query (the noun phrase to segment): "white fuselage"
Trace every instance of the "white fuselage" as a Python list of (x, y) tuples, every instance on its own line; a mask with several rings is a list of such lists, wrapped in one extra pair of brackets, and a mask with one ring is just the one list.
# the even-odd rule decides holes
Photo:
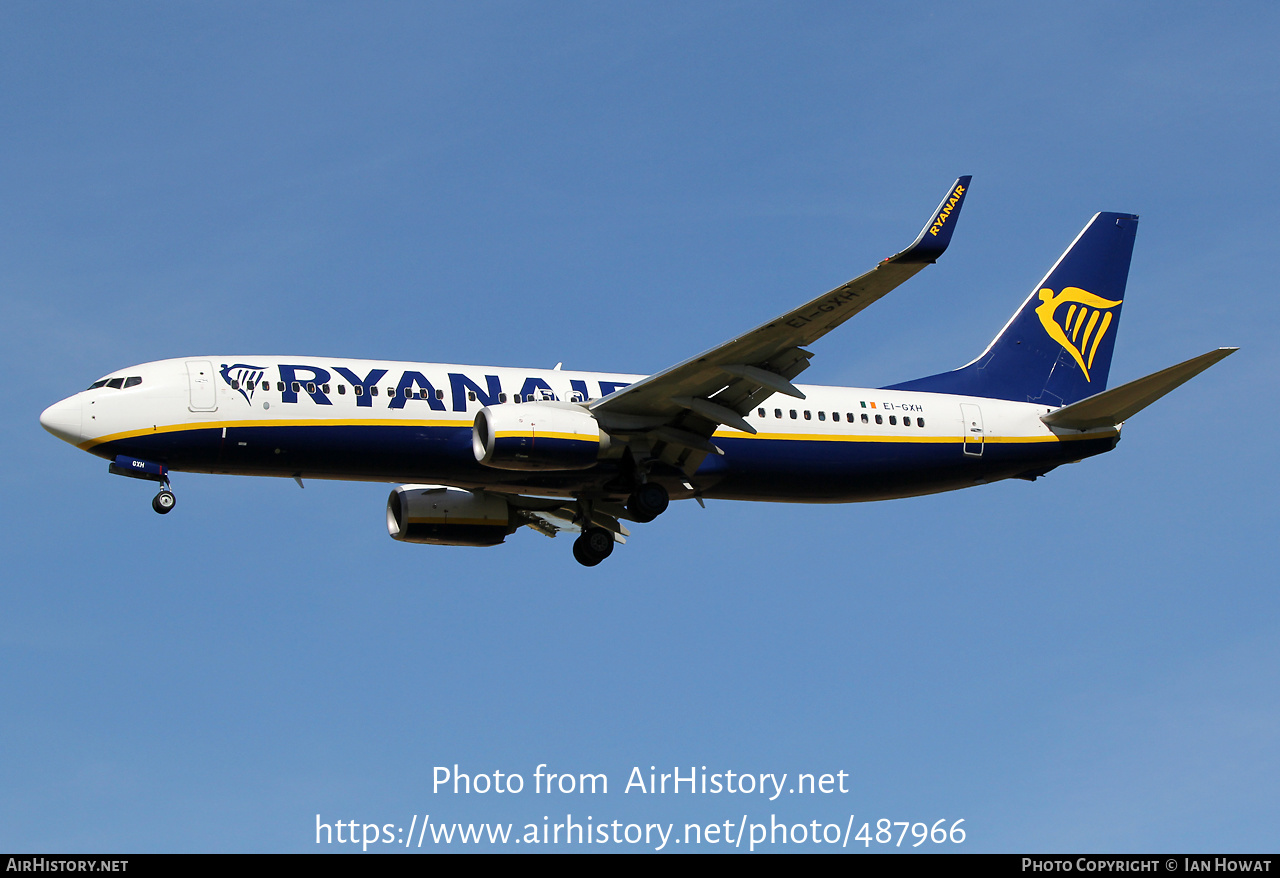
[[(174, 470), (397, 482), (422, 481), (551, 496), (577, 496), (603, 487), (611, 472), (607, 459), (593, 469), (570, 473), (522, 473), (486, 468), (471, 455), (470, 433), (477, 413), (485, 406), (514, 405), (545, 399), (587, 403), (643, 378), (637, 375), (327, 358), (203, 357), (152, 362), (113, 373), (104, 385), (80, 392), (48, 408), (41, 422), (62, 439), (109, 460), (119, 455), (156, 461)], [(692, 477), (666, 477), (672, 495), (811, 502), (837, 502), (928, 493), (1016, 475), (1033, 476), (1061, 463), (1109, 450), (1119, 430), (1054, 431), (1039, 419), (1051, 410), (1043, 405), (921, 392), (801, 385), (802, 400), (776, 394), (744, 416), (756, 435), (722, 426), (712, 438), (725, 454), (709, 457)]]

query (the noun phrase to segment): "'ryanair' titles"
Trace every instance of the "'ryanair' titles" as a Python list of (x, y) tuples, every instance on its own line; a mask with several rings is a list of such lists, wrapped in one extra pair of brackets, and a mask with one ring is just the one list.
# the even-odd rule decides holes
[[(524, 377), (519, 390), (508, 397), (498, 375), (485, 374), (480, 381), (463, 373), (451, 372), (433, 381), (420, 371), (406, 370), (391, 378), (395, 373), (383, 368), (373, 368), (363, 375), (348, 366), (334, 366), (330, 369), (310, 364), (280, 364), (274, 367), (238, 363), (221, 365), (220, 373), (225, 383), (252, 405), (254, 391), (269, 389), (272, 380), (265, 377), (273, 367), (278, 375), (276, 382), (281, 404), (297, 404), (303, 394), (317, 405), (333, 405), (333, 395), (354, 395), (357, 407), (371, 408), (377, 405), (394, 410), (404, 409), (410, 402), (424, 402), (433, 411), (467, 411), (469, 400), (489, 406), (507, 402), (560, 401), (580, 403), (608, 395), (618, 389), (629, 386), (629, 382), (598, 380), (594, 382), (598, 392), (592, 395), (587, 379), (571, 378), (563, 400), (547, 380), (537, 377)], [(449, 391), (447, 408), (445, 386)]]
[(957, 184), (954, 188), (935, 218), (929, 229), (929, 234), (936, 237), (951, 216), (957, 205), (962, 199), (965, 190), (965, 186)]

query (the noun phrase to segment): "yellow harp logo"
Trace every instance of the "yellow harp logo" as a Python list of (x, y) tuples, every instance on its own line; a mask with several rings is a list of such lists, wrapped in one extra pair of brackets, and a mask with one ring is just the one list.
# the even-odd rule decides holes
[[(1089, 374), (1096, 352), (1112, 321), (1112, 309), (1121, 304), (1121, 300), (1106, 300), (1078, 287), (1066, 287), (1058, 294), (1047, 288), (1039, 290), (1040, 304), (1035, 310), (1046, 332), (1072, 355), (1082, 370), (1087, 381), (1091, 381)], [(1055, 314), (1062, 305), (1069, 305), (1060, 324)]]

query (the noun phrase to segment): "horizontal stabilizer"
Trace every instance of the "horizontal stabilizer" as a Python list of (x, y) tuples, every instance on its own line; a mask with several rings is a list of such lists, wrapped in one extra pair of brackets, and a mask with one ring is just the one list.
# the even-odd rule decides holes
[(1234, 347), (1223, 347), (1158, 372), (1084, 399), (1043, 416), (1040, 420), (1052, 427), (1084, 430), (1116, 426), (1238, 349)]

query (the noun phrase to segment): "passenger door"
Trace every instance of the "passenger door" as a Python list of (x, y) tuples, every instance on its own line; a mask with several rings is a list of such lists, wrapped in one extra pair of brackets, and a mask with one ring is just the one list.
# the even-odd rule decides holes
[(210, 361), (187, 361), (186, 366), (188, 374), (190, 391), (190, 399), (189, 410), (195, 412), (211, 412), (217, 410), (216, 389), (214, 382), (215, 373)]
[(975, 404), (961, 404), (963, 435), (963, 451), (965, 455), (978, 457), (982, 455), (984, 444), (984, 431), (981, 411), (979, 406)]

